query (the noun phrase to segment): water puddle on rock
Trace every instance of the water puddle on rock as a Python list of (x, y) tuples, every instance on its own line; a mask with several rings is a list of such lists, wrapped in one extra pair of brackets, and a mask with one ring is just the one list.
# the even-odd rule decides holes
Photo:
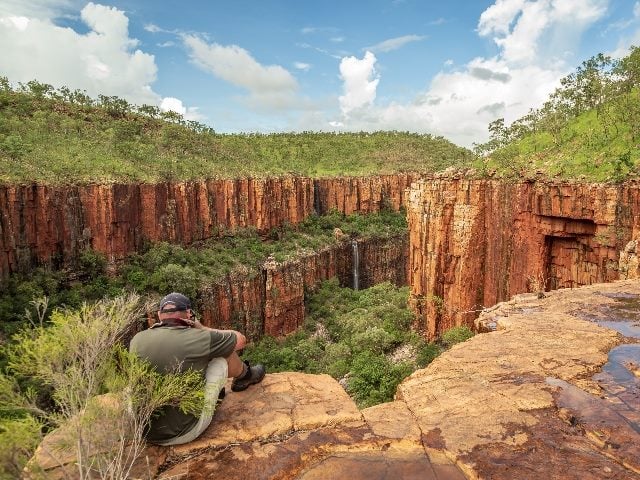
[(609, 444), (624, 445), (628, 448), (613, 449), (620, 453), (624, 452), (622, 463), (636, 473), (640, 473), (640, 460), (630, 462), (632, 466), (628, 466), (629, 460), (625, 456), (636, 456), (640, 459), (640, 417), (640, 295), (623, 294), (602, 294), (616, 301), (595, 308), (591, 305), (588, 312), (574, 311), (574, 315), (618, 332), (625, 337), (625, 344), (616, 347), (609, 352), (608, 361), (593, 378), (602, 389), (600, 396), (591, 395), (556, 379), (547, 379), (548, 383), (561, 387), (556, 399), (559, 408), (569, 410), (592, 439), (600, 440), (609, 449)]
[(635, 294), (617, 293), (619, 294), (603, 294), (601, 295), (616, 300), (612, 303), (604, 304), (597, 308), (590, 307), (588, 312), (574, 311), (573, 313), (578, 317), (586, 320), (593, 321), (602, 326), (617, 331), (627, 338), (632, 339), (640, 340), (640, 296)]

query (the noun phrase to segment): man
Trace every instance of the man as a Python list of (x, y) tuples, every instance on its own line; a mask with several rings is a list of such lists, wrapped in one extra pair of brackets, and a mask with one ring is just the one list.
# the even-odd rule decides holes
[(158, 321), (148, 329), (135, 335), (130, 344), (130, 350), (149, 362), (161, 373), (166, 373), (191, 369), (202, 371), (206, 378), (204, 408), (199, 418), (182, 412), (176, 407), (166, 407), (157, 415), (152, 418), (147, 438), (150, 442), (161, 445), (177, 445), (193, 441), (207, 428), (211, 421), (216, 402), (227, 378), (233, 378), (232, 391), (241, 391), (253, 384), (259, 383), (265, 377), (265, 368), (261, 365), (251, 366), (239, 358), (237, 352), (246, 346), (246, 338), (242, 333), (231, 330), (217, 330), (203, 326), (193, 315), (190, 299), (181, 293), (171, 293), (161, 300), (158, 312)]

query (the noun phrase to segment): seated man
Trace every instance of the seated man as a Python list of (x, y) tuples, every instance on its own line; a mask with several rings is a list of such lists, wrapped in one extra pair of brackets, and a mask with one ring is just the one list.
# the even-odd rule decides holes
[(236, 352), (245, 347), (246, 339), (242, 333), (230, 330), (217, 330), (203, 326), (193, 315), (190, 299), (179, 293), (171, 293), (161, 300), (158, 313), (158, 321), (149, 328), (135, 335), (130, 344), (130, 350), (149, 362), (161, 373), (165, 373), (192, 369), (202, 371), (206, 379), (204, 408), (199, 418), (182, 412), (176, 407), (166, 407), (157, 415), (152, 418), (147, 437), (150, 442), (161, 445), (176, 445), (194, 441), (210, 424), (217, 399), (227, 377), (233, 377), (232, 391), (241, 391), (253, 384), (259, 383), (265, 377), (265, 368), (261, 365), (250, 366), (248, 362), (243, 362)]

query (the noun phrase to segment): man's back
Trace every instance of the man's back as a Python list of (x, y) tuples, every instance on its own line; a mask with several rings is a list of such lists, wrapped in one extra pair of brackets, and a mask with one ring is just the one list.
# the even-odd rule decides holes
[(204, 371), (212, 358), (228, 356), (233, 351), (236, 341), (234, 334), (192, 328), (163, 326), (163, 327), (145, 330), (135, 335), (130, 344), (130, 350), (149, 362), (161, 373), (175, 372), (177, 367), (181, 373), (189, 369)]

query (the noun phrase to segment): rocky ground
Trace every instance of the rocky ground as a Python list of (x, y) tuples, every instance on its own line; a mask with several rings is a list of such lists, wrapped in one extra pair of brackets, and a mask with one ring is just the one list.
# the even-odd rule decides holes
[[(172, 448), (149, 447), (136, 472), (137, 477), (153, 478), (324, 479), (508, 479), (640, 479), (640, 384), (636, 333), (640, 333), (640, 281), (626, 281), (547, 293), (543, 299), (535, 295), (521, 295), (481, 315), (477, 325), (492, 332), (481, 334), (441, 355), (426, 369), (416, 372), (399, 386), (395, 401), (360, 411), (336, 381), (325, 375), (286, 373), (268, 375), (261, 384), (241, 393), (229, 393), (215, 415), (213, 423), (201, 438), (190, 444)], [(34, 459), (50, 466), (44, 453), (52, 445), (47, 438)], [(62, 477), (61, 468), (47, 470), (54, 477)], [(625, 333), (626, 337), (609, 328), (613, 325)], [(612, 351), (618, 344), (629, 344)]]

